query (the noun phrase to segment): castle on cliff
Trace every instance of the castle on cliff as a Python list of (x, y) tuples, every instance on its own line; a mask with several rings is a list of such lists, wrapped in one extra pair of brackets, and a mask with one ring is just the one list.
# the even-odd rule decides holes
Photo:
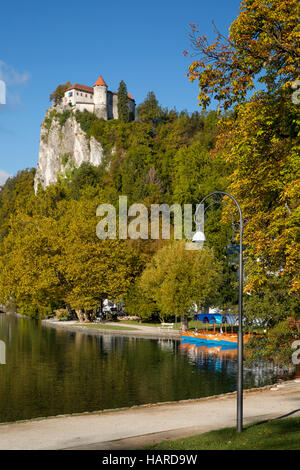
[[(69, 87), (65, 92), (63, 100), (63, 108), (72, 105), (75, 110), (83, 111), (86, 110), (94, 114), (98, 117), (106, 120), (111, 119), (118, 119), (118, 94), (115, 92), (109, 91), (107, 85), (102, 77), (100, 75), (93, 87), (77, 84), (77, 83)], [(133, 117), (135, 114), (135, 101), (131, 94), (128, 94), (128, 104), (129, 112)]]

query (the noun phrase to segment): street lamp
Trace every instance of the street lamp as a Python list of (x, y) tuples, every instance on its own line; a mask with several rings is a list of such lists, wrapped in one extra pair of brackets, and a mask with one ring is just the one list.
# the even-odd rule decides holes
[(206, 238), (204, 232), (200, 230), (198, 230), (194, 235), (192, 241), (198, 243), (202, 245), (206, 242)]
[[(200, 249), (206, 240), (204, 231), (197, 221), (197, 213), (200, 207), (203, 208), (204, 201), (210, 197), (218, 195), (222, 197), (227, 196), (234, 202), (238, 209), (239, 213), (239, 267), (239, 286), (238, 309), (238, 365), (237, 388), (237, 431), (242, 433), (243, 427), (243, 323), (242, 325), (243, 317), (243, 262), (243, 220), (241, 208), (236, 199), (231, 195), (222, 191), (216, 191), (209, 194), (203, 198), (197, 207), (195, 215), (195, 221), (198, 229), (194, 235), (192, 241), (199, 244)], [(223, 203), (222, 199), (217, 202)], [(231, 211), (232, 217), (233, 219), (233, 215)], [(204, 211), (203, 216), (204, 218)], [(203, 220), (202, 225), (203, 227)]]

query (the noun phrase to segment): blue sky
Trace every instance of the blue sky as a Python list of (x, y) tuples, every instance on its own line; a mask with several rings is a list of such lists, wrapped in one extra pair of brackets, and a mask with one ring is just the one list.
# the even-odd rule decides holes
[(126, 81), (128, 90), (139, 104), (150, 90), (154, 91), (162, 106), (191, 112), (198, 109), (196, 83), (192, 84), (184, 77), (191, 59), (183, 56), (182, 51), (189, 48), (188, 34), (190, 22), (199, 24), (201, 32), (213, 38), (212, 19), (221, 32), (226, 34), (231, 23), (238, 15), (240, 0), (153, 0), (149, 2), (140, 0), (82, 1), (63, 2), (55, 0), (46, 2), (17, 0), (13, 2), (3, 2), (1, 6), (0, 53), (0, 77), (7, 85), (7, 105), (0, 105), (0, 185), (7, 174), (15, 174), (18, 170), (37, 165), (38, 157), (40, 126), (49, 103), (49, 95), (58, 84), (68, 81), (92, 86), (99, 75), (103, 76), (110, 90), (117, 91), (120, 80)]

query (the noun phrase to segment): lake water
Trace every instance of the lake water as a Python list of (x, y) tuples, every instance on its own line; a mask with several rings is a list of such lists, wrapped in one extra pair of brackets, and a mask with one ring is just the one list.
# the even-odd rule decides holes
[[(135, 405), (202, 397), (229, 392), (236, 390), (237, 368), (236, 351), (220, 351), (215, 348), (209, 349), (174, 340), (155, 340), (108, 335), (91, 336), (77, 332), (69, 332), (44, 326), (38, 321), (0, 314), (0, 339), (6, 343), (6, 364), (0, 364), (0, 422), (12, 421), (38, 417), (124, 407)], [(264, 365), (251, 369), (245, 369), (244, 384), (245, 388), (262, 386), (272, 383), (276, 380), (276, 372), (271, 366)]]

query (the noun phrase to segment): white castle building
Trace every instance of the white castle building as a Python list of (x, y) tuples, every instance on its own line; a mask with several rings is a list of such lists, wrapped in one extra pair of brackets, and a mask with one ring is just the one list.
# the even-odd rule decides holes
[[(77, 83), (68, 88), (65, 92), (62, 105), (63, 104), (64, 107), (72, 105), (75, 110), (83, 111), (86, 110), (92, 113), (95, 113), (97, 117), (102, 118), (106, 120), (111, 119), (118, 119), (118, 96), (116, 92), (109, 91), (107, 85), (100, 75), (93, 87), (77, 84)], [(131, 94), (128, 93), (128, 105), (130, 114), (134, 117), (135, 115), (135, 101)]]

